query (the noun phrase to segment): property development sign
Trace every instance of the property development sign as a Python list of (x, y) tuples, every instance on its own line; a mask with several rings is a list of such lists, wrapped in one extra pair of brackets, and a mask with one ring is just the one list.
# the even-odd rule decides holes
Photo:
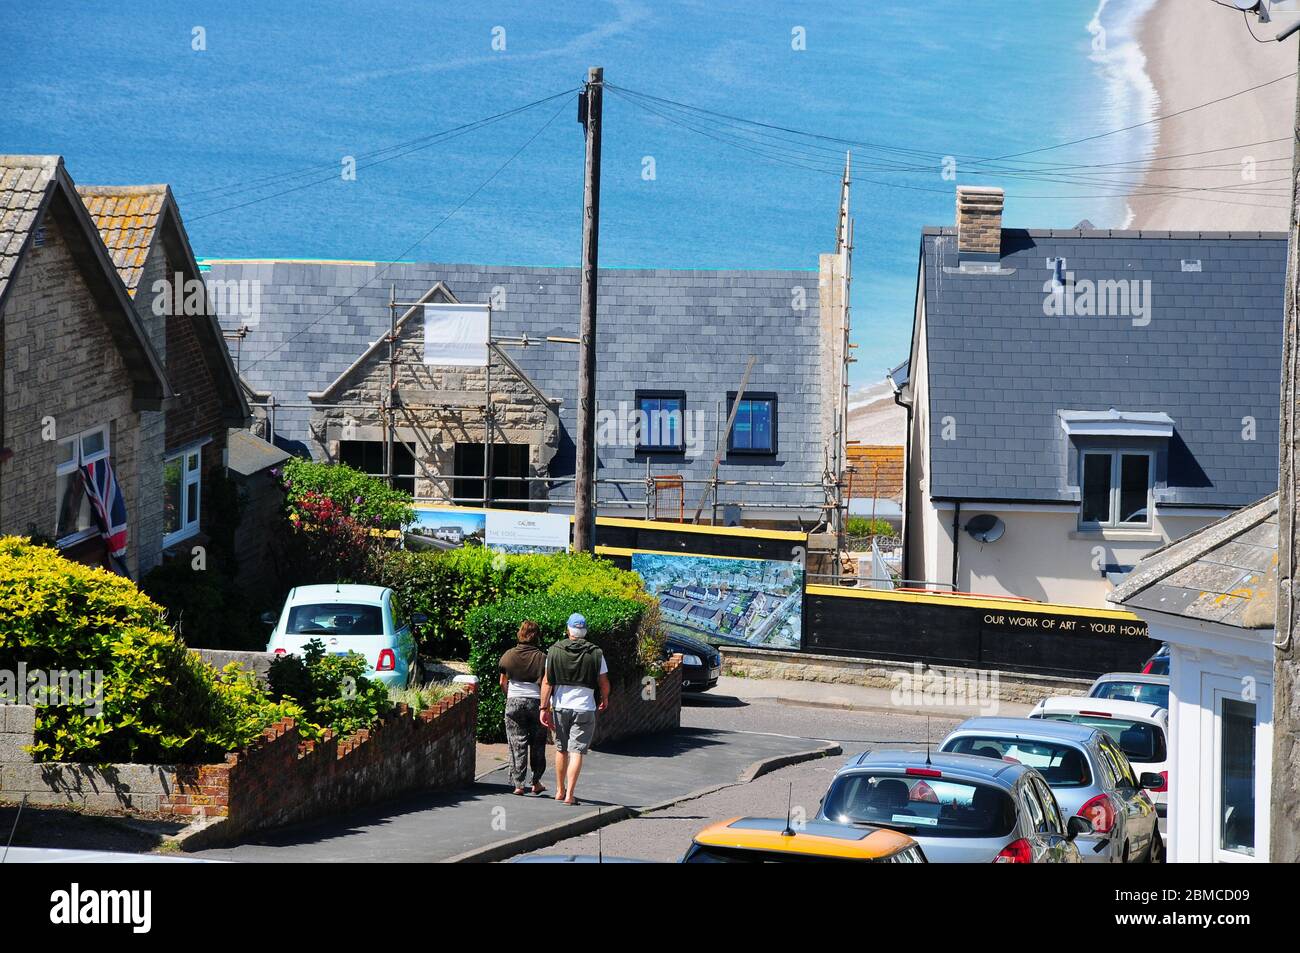
[(425, 322), (423, 363), (427, 365), (483, 367), (487, 365), (490, 321), (488, 304), (425, 304), (424, 309)]
[(659, 598), (664, 628), (715, 644), (735, 644), (761, 648), (798, 649), (801, 641), (804, 570), (798, 563), (790, 561), (635, 552), (631, 558), (631, 566), (644, 580), (647, 590)]
[(508, 510), (488, 510), (486, 514), (486, 544), (492, 549), (509, 553), (542, 552), (561, 552), (569, 550), (570, 520), (568, 515)]

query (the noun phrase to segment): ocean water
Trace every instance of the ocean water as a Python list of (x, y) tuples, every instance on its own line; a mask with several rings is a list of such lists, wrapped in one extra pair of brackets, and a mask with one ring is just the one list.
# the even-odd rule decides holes
[[(1149, 119), (1157, 107), (1130, 24), (1153, 0), (968, 0), (811, 4), (759, 0), (692, 2), (597, 0), (586, 4), (386, 2), (233, 2), (201, 8), (168, 0), (120, 0), (114, 4), (0, 0), (0, 152), (61, 153), (73, 178), (84, 184), (169, 182), (178, 197), (195, 252), (202, 257), (281, 257), (575, 265), (579, 257), (583, 136), (572, 94), (432, 145), (381, 151), (578, 87), (589, 65), (601, 65), (610, 84), (724, 114), (817, 133), (825, 139), (761, 132), (610, 89), (605, 98), (600, 256), (603, 267), (816, 268), (818, 254), (833, 248), (844, 140), (855, 140), (854, 382), (867, 384), (908, 353), (920, 227), (952, 222), (955, 185), (966, 181), (1007, 187), (1006, 223), (1025, 227), (1122, 226), (1129, 214), (1121, 193), (1140, 176), (1121, 166), (1151, 149), (1151, 126), (1063, 148), (1051, 147)], [(340, 176), (345, 156), (358, 159), (355, 181)]]

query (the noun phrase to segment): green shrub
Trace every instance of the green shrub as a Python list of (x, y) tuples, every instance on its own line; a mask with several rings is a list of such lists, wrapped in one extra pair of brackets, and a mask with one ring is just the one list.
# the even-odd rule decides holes
[(189, 763), (211, 761), (248, 742), (279, 718), (301, 714), (295, 705), (274, 703), (246, 674), (230, 668), (221, 675), (192, 655), (166, 624), (163, 610), (123, 577), (67, 560), (56, 551), (13, 536), (0, 539), (0, 668), (15, 670), (21, 661), (29, 670), (101, 672), (100, 713), (88, 711), (85, 705), (38, 705), (33, 754), (38, 761)]
[(896, 531), (888, 521), (883, 519), (873, 519), (862, 516), (849, 516), (845, 524), (845, 531), (848, 535), (856, 537), (879, 536), (891, 537), (896, 535)]
[[(423, 654), (443, 658), (466, 658), (470, 648), (466, 633), (467, 618), (474, 610), (501, 600), (534, 593), (547, 593), (558, 596), (591, 596), (635, 599), (654, 606), (638, 575), (590, 554), (500, 554), (476, 546), (442, 552), (426, 551), (396, 551), (382, 555), (374, 582), (393, 588), (399, 605), (408, 616), (423, 612), (429, 620), (417, 629)], [(651, 644), (643, 651), (647, 660), (657, 658), (657, 649)], [(652, 643), (658, 631), (656, 624), (645, 638)], [(657, 613), (646, 617), (657, 622)]]
[(262, 649), (266, 644), (265, 628), (257, 623), (255, 608), (221, 571), (215, 568), (195, 570), (187, 558), (175, 558), (160, 564), (140, 579), (140, 589), (166, 610), (167, 619), (189, 647), (239, 650)]
[(310, 740), (319, 740), (327, 728), (341, 738), (371, 726), (390, 710), (388, 692), (383, 684), (364, 677), (369, 666), (365, 658), (354, 652), (343, 655), (326, 655), (322, 640), (311, 638), (304, 647), (302, 656), (291, 654), (277, 656), (270, 665), (268, 679), (273, 700), (294, 702), (304, 712), (298, 726), (302, 736)]
[(467, 621), (471, 670), (478, 679), (479, 698), (477, 732), (480, 741), (493, 742), (504, 740), (504, 696), (499, 687), (497, 667), (501, 655), (515, 643), (519, 626), (526, 620), (536, 621), (541, 631), (541, 646), (546, 648), (565, 635), (567, 618), (574, 612), (581, 612), (588, 622), (588, 639), (602, 648), (608, 664), (611, 681), (618, 683), (639, 680), (647, 670), (639, 655), (638, 632), (648, 607), (645, 601), (638, 599), (584, 595), (572, 596), (549, 593), (535, 593), (480, 607), (472, 612)]
[(341, 464), (325, 464), (299, 458), (291, 458), (283, 466), (279, 476), (285, 491), (285, 505), (291, 515), (296, 515), (303, 501), (314, 496), (327, 498), (344, 509), (348, 515), (364, 525), (393, 530), (414, 520), (411, 495), (391, 487), (383, 480)]

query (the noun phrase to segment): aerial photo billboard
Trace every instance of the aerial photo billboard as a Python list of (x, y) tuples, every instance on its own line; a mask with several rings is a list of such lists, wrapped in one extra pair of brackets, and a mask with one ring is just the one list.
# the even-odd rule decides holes
[(797, 649), (801, 646), (804, 568), (790, 561), (637, 552), (632, 555), (632, 567), (644, 580), (647, 590), (659, 597), (662, 621), (667, 630), (702, 639), (716, 645), (745, 645), (758, 648)]

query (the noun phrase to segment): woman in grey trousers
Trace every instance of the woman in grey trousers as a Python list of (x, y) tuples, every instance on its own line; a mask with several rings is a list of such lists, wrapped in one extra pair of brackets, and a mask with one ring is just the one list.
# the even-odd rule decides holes
[[(540, 686), (545, 670), (545, 654), (539, 646), (540, 630), (535, 622), (525, 621), (517, 633), (517, 644), (503, 655), (499, 662), (499, 680), (502, 691), (506, 694), (505, 713), (505, 727), (511, 762), (510, 775), (514, 795), (540, 795), (546, 790), (540, 780), (546, 768), (545, 753), (547, 731), (540, 719)], [(525, 783), (531, 767), (531, 788), (526, 788)]]

